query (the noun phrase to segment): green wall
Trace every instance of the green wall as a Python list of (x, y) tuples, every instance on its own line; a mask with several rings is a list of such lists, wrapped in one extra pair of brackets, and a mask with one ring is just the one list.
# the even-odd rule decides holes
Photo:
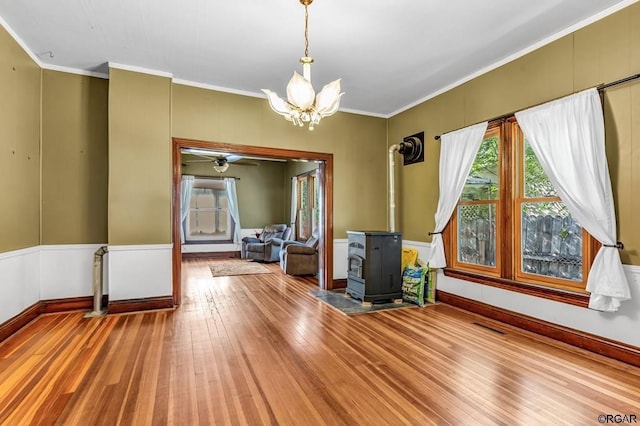
[[(170, 83), (172, 79), (111, 68), (110, 81), (41, 70), (6, 32), (0, 28), (0, 85), (3, 95), (0, 99), (0, 130), (4, 135), (0, 143), (0, 227), (0, 252), (46, 244), (104, 242), (112, 244), (163, 244), (171, 242), (171, 136), (199, 140), (330, 153), (334, 154), (334, 238), (344, 238), (348, 229), (385, 229), (387, 225), (387, 147), (422, 129), (426, 135), (426, 162), (399, 168), (397, 175), (397, 226), (407, 240), (428, 241), (438, 196), (438, 163), (440, 146), (433, 136), (639, 72), (640, 68), (640, 3), (634, 5), (387, 120), (342, 112), (326, 119), (313, 132), (296, 128), (271, 111), (265, 100)], [(606, 91), (605, 106), (608, 155), (618, 217), (619, 236), (628, 248), (622, 252), (623, 262), (640, 265), (640, 229), (634, 220), (640, 201), (635, 195), (640, 188), (640, 155), (634, 143), (640, 133), (640, 84), (633, 83)], [(288, 189), (281, 201), (282, 214), (288, 218)], [(248, 218), (244, 226), (258, 225), (264, 218)], [(42, 126), (42, 160), (39, 153)]]
[(277, 223), (287, 223), (288, 212), (285, 208), (285, 194), (290, 190), (283, 185), (286, 163), (273, 161), (256, 161), (259, 166), (238, 165), (230, 163), (229, 168), (222, 174), (215, 171), (210, 163), (194, 163), (182, 168), (182, 174), (201, 176), (231, 176), (239, 178), (236, 182), (236, 186), (240, 213), (240, 223), (243, 228), (263, 228), (266, 224)]
[(86, 244), (107, 242), (108, 127), (108, 80), (48, 70), (43, 70), (42, 117), (42, 244)]
[[(565, 37), (389, 119), (389, 145), (399, 142), (405, 136), (424, 130), (426, 146), (425, 163), (405, 167), (399, 172), (398, 203), (400, 228), (406, 239), (422, 241), (431, 240), (426, 234), (434, 228), (434, 217), (438, 196), (438, 168), (440, 143), (434, 140), (434, 136), (561, 97), (591, 87), (635, 74), (640, 71), (640, 2)], [(605, 98), (605, 115), (607, 152), (618, 218), (619, 239), (628, 247), (621, 252), (623, 263), (640, 265), (640, 228), (634, 219), (640, 209), (640, 199), (634, 195), (640, 192), (640, 146), (637, 142), (640, 135), (640, 83), (635, 82), (607, 90)]]
[(41, 70), (4, 29), (0, 26), (0, 135), (0, 207), (0, 252), (10, 251), (39, 245), (40, 239), (40, 114)]
[[(386, 229), (386, 198), (380, 195), (386, 192), (386, 120), (378, 118), (340, 112), (325, 119), (312, 131), (294, 126), (272, 111), (265, 99), (256, 98), (212, 91), (183, 85), (174, 84), (172, 100), (172, 133), (174, 137), (207, 141), (328, 153), (334, 154), (334, 238), (345, 238), (347, 229)], [(354, 204), (361, 208), (354, 209)]]
[(171, 79), (169, 78), (110, 68), (109, 91), (109, 174), (108, 225), (109, 245), (171, 244), (171, 112)]

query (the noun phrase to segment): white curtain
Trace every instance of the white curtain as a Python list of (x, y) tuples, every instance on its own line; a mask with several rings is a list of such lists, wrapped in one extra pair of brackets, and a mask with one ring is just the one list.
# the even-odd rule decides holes
[(517, 113), (516, 118), (542, 167), (571, 214), (581, 225), (603, 245), (596, 255), (588, 277), (587, 289), (591, 294), (589, 307), (600, 311), (617, 311), (622, 301), (630, 299), (630, 291), (617, 248), (613, 247), (616, 243), (616, 222), (612, 191), (605, 150), (604, 118), (600, 98), (597, 89), (590, 89), (571, 96)]
[(184, 175), (183, 174), (181, 182), (181, 222), (180, 220), (181, 228), (181, 243), (184, 244), (185, 242), (185, 238), (186, 222), (188, 215), (190, 206), (191, 192), (194, 185), (195, 180), (194, 176)]
[(443, 242), (441, 233), (449, 221), (463, 190), (465, 182), (487, 129), (489, 122), (484, 122), (466, 128), (441, 135), (441, 147), (439, 167), (439, 199), (435, 217), (435, 227), (429, 255), (429, 266), (433, 268), (441, 268), (446, 266), (446, 261)]
[(291, 239), (295, 239), (296, 234), (295, 233), (295, 228), (297, 216), (297, 206), (298, 202), (297, 197), (297, 177), (295, 176), (291, 178), (291, 195), (290, 218), (290, 226), (292, 231), (291, 235)]
[(234, 237), (233, 239), (234, 243), (239, 244), (241, 240), (241, 227), (240, 220), (238, 203), (237, 199), (236, 180), (233, 178), (225, 178), (224, 180), (227, 194), (228, 205), (229, 211), (235, 223), (234, 232)]

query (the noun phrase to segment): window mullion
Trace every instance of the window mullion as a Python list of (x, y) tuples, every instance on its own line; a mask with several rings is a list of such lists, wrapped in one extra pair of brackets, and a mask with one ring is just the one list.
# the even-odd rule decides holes
[(508, 279), (513, 279), (513, 232), (514, 228), (513, 224), (514, 218), (513, 198), (514, 194), (514, 178), (515, 174), (514, 170), (513, 141), (513, 125), (509, 122), (501, 123), (500, 149), (501, 190), (500, 192), (499, 207), (502, 219), (499, 224), (500, 228), (500, 241), (501, 277)]

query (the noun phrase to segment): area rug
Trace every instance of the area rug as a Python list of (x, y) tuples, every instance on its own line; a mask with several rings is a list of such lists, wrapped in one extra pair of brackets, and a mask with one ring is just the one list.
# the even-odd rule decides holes
[(261, 274), (267, 274), (272, 272), (263, 265), (259, 263), (242, 260), (231, 260), (229, 261), (218, 261), (210, 265), (211, 272), (214, 277), (242, 275)]
[(418, 307), (418, 305), (404, 302), (400, 303), (387, 302), (383, 303), (375, 303), (369, 306), (367, 305), (363, 305), (361, 301), (357, 300), (345, 295), (344, 289), (330, 291), (324, 290), (315, 290), (311, 291), (311, 294), (346, 315), (355, 315), (382, 311), (387, 310), (406, 308)]

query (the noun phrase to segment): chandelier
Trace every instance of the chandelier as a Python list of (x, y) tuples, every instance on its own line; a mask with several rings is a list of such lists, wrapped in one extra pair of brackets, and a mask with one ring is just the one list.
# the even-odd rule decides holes
[(287, 102), (268, 89), (261, 89), (267, 96), (271, 108), (293, 124), (301, 127), (308, 123), (309, 130), (313, 130), (315, 125), (319, 124), (322, 117), (330, 116), (338, 110), (340, 99), (343, 94), (340, 90), (340, 78), (325, 85), (321, 91), (316, 95), (311, 82), (311, 65), (314, 60), (308, 54), (308, 7), (314, 0), (299, 0), (305, 8), (305, 48), (304, 55), (300, 60), (303, 70), (302, 76), (295, 71), (287, 86)]

